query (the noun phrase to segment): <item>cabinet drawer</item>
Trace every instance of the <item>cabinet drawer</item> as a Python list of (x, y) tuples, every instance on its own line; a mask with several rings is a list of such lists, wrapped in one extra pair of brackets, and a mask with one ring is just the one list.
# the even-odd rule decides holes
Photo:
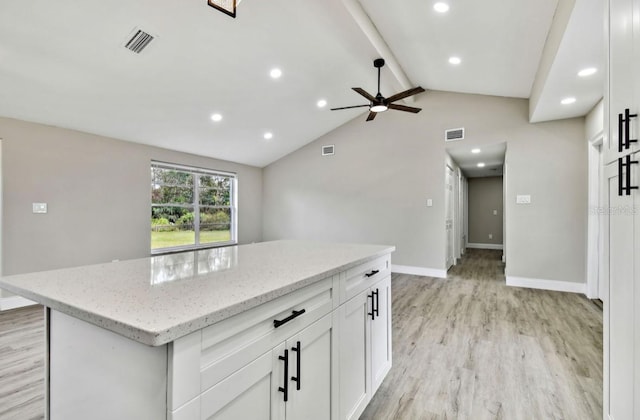
[(340, 279), (339, 288), (340, 304), (341, 304), (354, 297), (372, 285), (390, 274), (390, 254), (385, 256), (366, 262), (347, 270), (346, 275)]
[[(282, 341), (329, 313), (333, 308), (334, 295), (333, 278), (328, 278), (269, 302), (176, 340), (170, 348), (169, 385), (170, 392), (169, 401), (170, 410), (174, 410), (208, 389), (217, 384), (244, 366), (256, 359)], [(305, 312), (278, 327), (274, 327), (274, 320), (283, 320), (302, 310)], [(196, 388), (191, 384), (199, 384)]]

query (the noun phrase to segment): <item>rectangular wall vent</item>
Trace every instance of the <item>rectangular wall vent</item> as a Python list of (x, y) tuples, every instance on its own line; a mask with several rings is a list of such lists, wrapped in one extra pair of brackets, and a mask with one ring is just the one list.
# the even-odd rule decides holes
[(461, 140), (464, 139), (464, 128), (457, 128), (455, 129), (450, 129), (445, 131), (445, 142)]
[(322, 146), (322, 156), (334, 155), (335, 150), (334, 149), (334, 145), (324, 145), (326, 146)]
[(152, 35), (139, 29), (138, 29), (132, 37), (126, 42), (125, 47), (126, 48), (134, 52), (139, 54), (154, 38)]

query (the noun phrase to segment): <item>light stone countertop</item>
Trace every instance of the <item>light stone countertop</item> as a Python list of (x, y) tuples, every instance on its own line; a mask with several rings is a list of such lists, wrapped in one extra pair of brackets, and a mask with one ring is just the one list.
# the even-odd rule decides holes
[(394, 246), (345, 244), (284, 240), (187, 252), (146, 258), (4, 277), (0, 278), (0, 287), (58, 311), (104, 328), (147, 345), (158, 346), (279, 297), (364, 262), (394, 252)]

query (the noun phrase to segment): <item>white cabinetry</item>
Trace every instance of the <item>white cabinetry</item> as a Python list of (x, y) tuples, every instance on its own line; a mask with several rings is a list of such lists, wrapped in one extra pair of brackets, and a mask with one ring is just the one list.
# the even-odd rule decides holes
[(362, 264), (351, 269), (176, 340), (169, 347), (167, 418), (171, 420), (230, 420), (241, 419), (301, 420), (358, 419), (391, 367), (391, 331), (390, 258), (386, 256)]
[(635, 152), (639, 150), (638, 142), (631, 141), (626, 148), (624, 137), (630, 140), (638, 139), (638, 118), (633, 115), (638, 114), (640, 99), (640, 79), (638, 75), (640, 70), (640, 28), (637, 21), (634, 21), (634, 14), (640, 13), (640, 0), (609, 0), (609, 17), (608, 72), (609, 76), (608, 91), (608, 113), (609, 139), (604, 145), (604, 158), (606, 163), (613, 162), (626, 154)]
[(605, 301), (604, 330), (605, 343), (604, 396), (604, 417), (617, 420), (626, 419), (640, 419), (640, 213), (640, 199), (637, 187), (640, 181), (637, 161), (640, 159), (638, 142), (640, 118), (636, 115), (640, 110), (640, 10), (640, 0), (608, 0), (608, 69), (607, 122), (609, 141), (605, 143), (605, 160), (608, 164), (605, 170), (604, 190), (607, 197), (603, 251), (609, 278), (609, 294)]
[[(389, 259), (376, 260), (372, 265), (350, 272), (344, 284), (352, 286), (358, 284), (357, 291), (361, 292), (345, 302), (338, 310), (339, 326), (339, 387), (340, 391), (339, 420), (351, 420), (359, 418), (391, 367), (391, 279), (388, 266)], [(340, 296), (349, 297), (353, 293), (345, 293)]]

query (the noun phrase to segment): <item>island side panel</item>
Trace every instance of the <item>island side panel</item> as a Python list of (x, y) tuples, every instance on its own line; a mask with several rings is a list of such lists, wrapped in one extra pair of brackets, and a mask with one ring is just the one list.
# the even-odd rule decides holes
[(167, 345), (155, 347), (145, 345), (49, 308), (47, 317), (48, 339), (48, 415), (51, 420), (103, 420), (122, 419), (151, 420), (164, 419), (166, 415), (167, 373)]

